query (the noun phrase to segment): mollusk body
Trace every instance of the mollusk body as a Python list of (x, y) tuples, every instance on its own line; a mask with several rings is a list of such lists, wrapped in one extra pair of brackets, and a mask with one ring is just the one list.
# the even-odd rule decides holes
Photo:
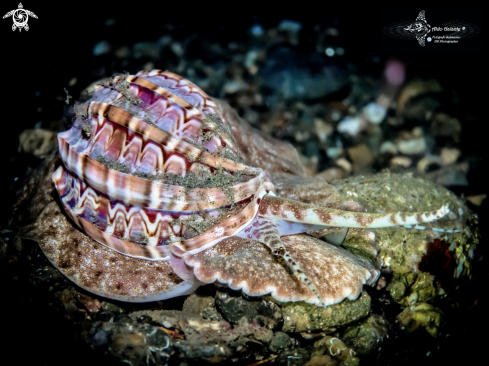
[(274, 191), (267, 172), (246, 164), (227, 126), (222, 122), (215, 102), (192, 83), (174, 74), (157, 70), (150, 72), (142, 72), (135, 76), (119, 76), (104, 84), (97, 85), (89, 101), (77, 107), (78, 115), (71, 129), (58, 135), (59, 149), (64, 164), (52, 176), (66, 211), (76, 224), (95, 240), (129, 256), (155, 260), (168, 259), (173, 245), (188, 253), (198, 252), (243, 229), (256, 215), (258, 207), (255, 201)]
[[(242, 142), (238, 145), (231, 131), (231, 122), (223, 119), (224, 110), (194, 84), (172, 73), (155, 70), (141, 72), (134, 76), (118, 76), (96, 86), (87, 102), (75, 106), (77, 117), (71, 129), (58, 135), (59, 149), (63, 163), (52, 176), (66, 213), (90, 238), (135, 260), (165, 261), (166, 282), (154, 290), (142, 279), (144, 291), (138, 287), (137, 269), (133, 270), (133, 288), (123, 293), (118, 286), (108, 291), (106, 286), (113, 286), (119, 274), (108, 274), (102, 281), (99, 258), (115, 258), (104, 251), (85, 259), (93, 264), (91, 271), (70, 256), (69, 243), (56, 243), (45, 235), (39, 242), (52, 262), (61, 269), (73, 260), (74, 275), (65, 270), (65, 274), (90, 291), (128, 301), (148, 301), (181, 295), (194, 290), (200, 281), (208, 283), (219, 281), (253, 296), (269, 293), (281, 301), (306, 301), (321, 305), (333, 304), (347, 297), (354, 300), (360, 292), (362, 284), (375, 282), (380, 272), (371, 264), (361, 262), (345, 251), (324, 247), (325, 243), (307, 236), (292, 236), (283, 240), (281, 236), (312, 231), (325, 227), (366, 228), (401, 226), (425, 229), (417, 224), (437, 220), (449, 212), (447, 205), (431, 212), (378, 214), (337, 210), (274, 196), (275, 189), (266, 170), (250, 165), (244, 152), (251, 150)], [(273, 277), (285, 265), (293, 274), (293, 282), (283, 281), (283, 276)], [(115, 259), (123, 267), (137, 267), (136, 263)], [(237, 140), (246, 127), (238, 126), (234, 132)], [(79, 278), (87, 278), (90, 271), (95, 274), (86, 284)], [(173, 283), (170, 273), (176, 274), (181, 282)], [(36, 224), (41, 232), (44, 224), (41, 220)], [(287, 161), (278, 153), (276, 161)], [(456, 232), (452, 230), (436, 229), (441, 232)], [(272, 253), (281, 259), (269, 259)], [(301, 279), (300, 285), (293, 284), (296, 279)], [(346, 236), (346, 228), (339, 236)], [(265, 251), (262, 244), (271, 250)]]

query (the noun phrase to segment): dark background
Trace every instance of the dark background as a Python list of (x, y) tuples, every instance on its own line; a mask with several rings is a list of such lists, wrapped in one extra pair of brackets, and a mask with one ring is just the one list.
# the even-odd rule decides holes
[[(361, 64), (365, 58), (377, 55), (384, 57), (394, 56), (410, 62), (410, 73), (443, 81), (458, 91), (465, 106), (473, 111), (475, 118), (472, 122), (463, 121), (462, 152), (481, 159), (481, 164), (468, 175), (469, 185), (462, 190), (465, 195), (487, 193), (487, 162), (483, 159), (489, 142), (485, 130), (487, 123), (487, 59), (481, 54), (424, 54), (416, 47), (416, 53), (405, 52), (410, 48), (394, 49), (389, 54), (381, 53), (382, 36), (380, 29), (385, 23), (405, 19), (415, 19), (421, 7), (393, 9), (390, 20), (385, 8), (370, 6), (357, 7), (352, 5), (339, 7), (332, 3), (323, 3), (319, 9), (296, 2), (293, 8), (285, 9), (279, 4), (272, 14), (261, 12), (259, 7), (247, 2), (227, 2), (225, 6), (209, 3), (191, 4), (159, 1), (160, 6), (143, 2), (104, 4), (92, 2), (72, 2), (52, 3), (23, 1), (24, 8), (34, 12), (39, 19), (29, 19), (29, 31), (12, 31), (12, 18), (0, 20), (0, 56), (3, 74), (1, 91), (2, 123), (0, 151), (2, 164), (2, 173), (0, 181), (0, 226), (5, 228), (13, 195), (10, 189), (14, 178), (25, 175), (25, 166), (16, 158), (20, 131), (40, 123), (44, 128), (63, 116), (66, 111), (64, 89), (73, 77), (79, 78), (76, 86), (68, 90), (76, 99), (83, 88), (98, 78), (92, 72), (111, 62), (103, 57), (94, 57), (92, 51), (95, 44), (104, 39), (109, 40), (113, 47), (149, 40), (156, 40), (167, 32), (176, 38), (195, 33), (208, 42), (226, 43), (246, 37), (252, 24), (260, 23), (264, 28), (276, 26), (282, 19), (291, 19), (302, 23), (300, 48), (314, 49), (310, 41), (317, 24), (332, 24), (342, 30), (342, 46), (348, 50), (348, 62)], [(9, 306), (15, 293), (5, 291), (1, 301), (4, 309), (0, 315), (9, 326), (2, 328), (3, 336), (10, 339), (7, 343), (1, 342), (2, 354), (0, 364), (7, 353), (14, 355), (17, 364), (29, 360), (31, 365), (67, 364), (76, 358), (66, 336), (56, 327), (50, 328), (48, 319), (43, 319), (43, 313), (28, 304), (20, 308)], [(463, 319), (467, 324), (463, 334), (453, 334), (453, 341), (440, 361), (447, 365), (469, 362), (479, 355), (485, 357), (483, 335), (475, 332), (487, 330), (487, 305), (481, 305)], [(425, 8), (430, 26), (438, 26), (458, 12), (456, 8), (446, 9), (449, 15), (446, 19), (439, 8)], [(17, 1), (2, 1), (0, 13), (4, 14), (18, 7)], [(464, 9), (467, 18), (473, 13), (473, 18), (464, 20), (482, 25), (482, 12), (476, 13)], [(487, 214), (481, 209), (479, 213), (484, 237)], [(486, 286), (479, 291), (487, 292), (487, 272), (478, 283)], [(107, 27), (108, 18), (116, 21), (113, 26)], [(53, 349), (58, 349), (59, 355), (52, 355)], [(414, 40), (408, 46), (418, 46)], [(125, 71), (137, 72), (129, 67)]]

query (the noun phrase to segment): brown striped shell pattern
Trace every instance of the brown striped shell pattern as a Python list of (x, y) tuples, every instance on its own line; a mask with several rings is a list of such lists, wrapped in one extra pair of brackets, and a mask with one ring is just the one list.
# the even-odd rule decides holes
[[(369, 228), (399, 226), (421, 228), (417, 224), (437, 220), (450, 212), (446, 206), (432, 212), (381, 215), (370, 213), (344, 211), (312, 205), (276, 196), (274, 186), (267, 171), (251, 165), (237, 143), (216, 102), (193, 83), (171, 72), (154, 70), (140, 72), (134, 76), (117, 76), (95, 86), (88, 100), (75, 108), (77, 115), (72, 128), (58, 135), (59, 149), (63, 163), (54, 173), (52, 177), (66, 213), (89, 237), (109, 248), (127, 256), (149, 261), (169, 261), (175, 272), (188, 282), (192, 282), (193, 274), (180, 268), (178, 258), (186, 258), (186, 266), (192, 263), (197, 274), (199, 260), (194, 255), (216, 245), (225, 239), (241, 238), (260, 243), (265, 247), (252, 249), (258, 253), (267, 247), (277, 256), (282, 257), (291, 272), (307, 286), (314, 295), (310, 302), (325, 305), (333, 303), (318, 291), (318, 284), (311, 281), (310, 267), (306, 268), (300, 252), (281, 236), (317, 230), (324, 227)], [(144, 300), (136, 299), (131, 301), (146, 301), (181, 295), (195, 289), (194, 284)]]

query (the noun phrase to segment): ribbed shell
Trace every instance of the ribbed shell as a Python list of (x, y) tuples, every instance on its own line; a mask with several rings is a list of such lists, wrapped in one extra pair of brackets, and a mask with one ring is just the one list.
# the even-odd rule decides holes
[(172, 245), (191, 253), (198, 252), (239, 231), (249, 223), (256, 214), (261, 197), (274, 189), (266, 172), (247, 163), (214, 101), (195, 85), (173, 73), (155, 70), (141, 72), (134, 76), (118, 76), (96, 86), (87, 102), (77, 106), (77, 116), (71, 129), (58, 135), (59, 149), (64, 164), (52, 176), (66, 211), (76, 224), (94, 239), (126, 255), (155, 260), (167, 259)]

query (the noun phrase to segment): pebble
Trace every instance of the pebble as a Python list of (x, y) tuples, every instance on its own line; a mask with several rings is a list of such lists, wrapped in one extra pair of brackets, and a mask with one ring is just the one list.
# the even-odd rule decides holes
[(331, 358), (331, 356), (327, 355), (318, 355), (311, 357), (311, 358), (308, 362), (303, 365), (305, 366), (334, 366), (339, 365), (337, 361)]
[(237, 81), (238, 80), (231, 80), (224, 85), (223, 89), (226, 94), (232, 94), (236, 93), (240, 91), (247, 90), (249, 89), (249, 85), (245, 82), (241, 80)]
[(340, 303), (322, 308), (303, 302), (282, 303), (283, 321), (282, 332), (298, 332), (322, 330), (326, 327), (343, 325), (350, 323), (367, 315), (370, 309), (371, 298), (364, 290), (358, 298), (358, 299), (351, 301), (347, 299)]
[(425, 174), (424, 178), (435, 182), (441, 185), (446, 186), (468, 186), (467, 174), (469, 167), (468, 162), (463, 162), (461, 163), (445, 167)]
[(335, 161), (335, 163), (336, 165), (342, 168), (343, 168), (343, 170), (349, 174), (351, 173), (352, 169), (352, 165), (349, 161), (344, 158), (340, 158)]
[(235, 324), (241, 323), (245, 317), (247, 323), (251, 324), (255, 321), (257, 321), (265, 327), (269, 329), (274, 329), (282, 320), (282, 309), (273, 302), (264, 300), (262, 301), (258, 301), (248, 300), (238, 294), (239, 292), (228, 291), (224, 289), (221, 291), (217, 290), (215, 298), (216, 306), (228, 322)]
[(275, 332), (271, 339), (269, 347), (271, 351), (276, 352), (280, 351), (288, 347), (288, 346), (290, 342), (290, 336), (283, 332), (279, 331)]
[(414, 155), (421, 154), (425, 152), (427, 147), (426, 145), (426, 141), (424, 137), (418, 137), (420, 138), (416, 138), (408, 140), (399, 140), (397, 143), (397, 147), (400, 152), (407, 155)]
[(358, 145), (347, 149), (348, 154), (351, 159), (353, 163), (353, 171), (357, 171), (368, 166), (373, 163), (375, 157), (374, 156), (369, 148), (364, 144), (360, 144)]
[(302, 24), (296, 21), (285, 19), (279, 23), (279, 24), (277, 28), (279, 31), (287, 31), (295, 33), (299, 32), (302, 28)]
[(98, 299), (95, 299), (90, 296), (80, 293), (76, 293), (76, 297), (80, 303), (84, 306), (87, 311), (91, 313), (95, 313), (99, 311), (100, 310), (102, 306)]
[(417, 166), (417, 171), (421, 173), (422, 173), (426, 172), (429, 168), (431, 166), (435, 165), (439, 167), (441, 163), (441, 161), (440, 157), (436, 156), (426, 156), (428, 157), (424, 157), (418, 161)]
[(357, 136), (361, 130), (362, 131), (366, 126), (365, 121), (363, 118), (357, 117), (352, 117), (348, 116), (341, 120), (337, 127), (338, 132), (343, 133), (345, 133), (353, 137)]
[(344, 171), (340, 168), (336, 167), (332, 167), (330, 168), (325, 170), (317, 174), (317, 178), (318, 177), (322, 178), (328, 182), (332, 181), (336, 179), (343, 179), (346, 175)]
[(250, 29), (252, 35), (256, 37), (262, 36), (264, 33), (263, 27), (259, 24), (254, 24)]
[(104, 40), (99, 42), (93, 47), (92, 54), (95, 56), (99, 56), (108, 53), (111, 49), (110, 43), (108, 41)]
[(244, 64), (245, 67), (249, 69), (250, 69), (255, 66), (257, 60), (259, 56), (260, 52), (258, 49), (253, 49), (249, 50), (245, 57)]
[(412, 163), (412, 159), (408, 157), (401, 156), (397, 156), (393, 158), (392, 158), (390, 162), (390, 166), (392, 167), (399, 166), (406, 168), (410, 167)]
[(22, 131), (19, 136), (19, 150), (37, 157), (42, 157), (46, 155), (50, 152), (57, 148), (57, 136), (56, 132), (48, 130), (37, 128), (39, 129), (30, 129)]
[(348, 326), (343, 339), (348, 340), (348, 345), (354, 349), (360, 356), (366, 355), (375, 350), (380, 346), (388, 334), (390, 326), (387, 320), (379, 314), (374, 314), (355, 324)]
[(376, 290), (380, 290), (386, 287), (387, 283), (386, 278), (384, 276), (380, 276), (377, 282), (376, 289)]
[(367, 106), (364, 107), (363, 112), (364, 117), (370, 122), (376, 124), (380, 124), (384, 119), (386, 115), (387, 111), (384, 107), (374, 102), (370, 102)]
[(482, 203), (487, 197), (487, 195), (485, 194), (481, 194), (479, 195), (475, 195), (466, 197), (467, 200), (473, 204), (477, 206), (480, 206)]
[(394, 155), (398, 153), (398, 150), (396, 146), (393, 142), (389, 141), (386, 141), (382, 143), (380, 147), (380, 151), (378, 151), (382, 154), (384, 154), (386, 153)]
[(335, 159), (342, 155), (343, 153), (343, 148), (339, 147), (328, 147), (326, 151), (327, 156), (331, 159)]
[(401, 113), (404, 111), (407, 101), (418, 95), (430, 92), (442, 91), (442, 87), (436, 80), (432, 79), (426, 80), (418, 79), (414, 79), (405, 85), (399, 94), (397, 108), (398, 112)]
[(334, 129), (332, 125), (327, 123), (323, 120), (318, 118), (314, 118), (314, 123), (315, 131), (319, 138), (322, 143), (326, 142), (328, 137), (332, 135), (334, 131)]
[(441, 160), (441, 166), (446, 166), (455, 163), (458, 159), (461, 153), (459, 149), (455, 148), (443, 148), (442, 147), (440, 156)]

